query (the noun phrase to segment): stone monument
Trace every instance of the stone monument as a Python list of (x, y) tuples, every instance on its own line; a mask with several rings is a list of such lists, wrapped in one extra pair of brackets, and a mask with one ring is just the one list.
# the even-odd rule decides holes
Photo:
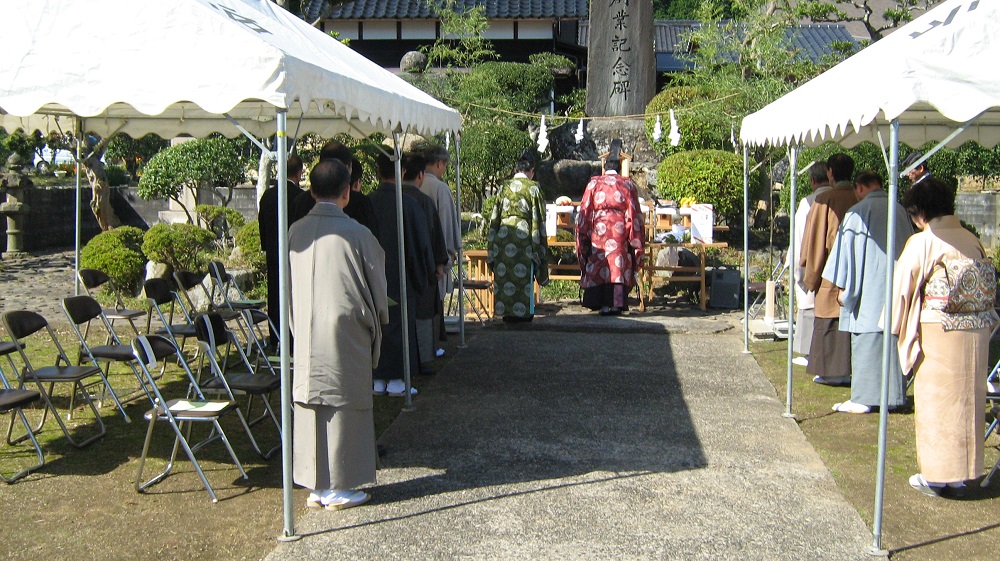
[(20, 155), (13, 153), (7, 160), (7, 170), (0, 185), (6, 192), (7, 196), (6, 201), (0, 205), (0, 213), (7, 216), (7, 249), (2, 255), (3, 259), (15, 259), (27, 257), (27, 253), (23, 248), (23, 228), (29, 208), (26, 202), (26, 189), (33, 185), (30, 179), (22, 173), (23, 165)]
[(655, 94), (656, 74), (653, 28), (652, 0), (592, 0), (590, 4), (588, 42), (586, 114), (590, 117), (606, 117), (644, 114), (646, 106)]

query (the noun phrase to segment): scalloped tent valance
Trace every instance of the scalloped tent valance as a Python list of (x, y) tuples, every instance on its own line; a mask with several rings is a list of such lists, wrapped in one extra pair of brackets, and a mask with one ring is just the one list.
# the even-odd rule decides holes
[(461, 118), (457, 112), (267, 0), (176, 0), (169, 2), (138, 2), (131, 0), (47, 0), (30, 3), (15, 3), (0, 5), (0, 20), (5, 21), (5, 48), (0, 51), (0, 126), (6, 129), (74, 130), (77, 117), (83, 120), (83, 129), (105, 135), (118, 130), (137, 136), (151, 132), (167, 137), (183, 134), (202, 136), (214, 132), (236, 137), (238, 129), (223, 115), (227, 113), (257, 136), (274, 135), (276, 112), (287, 109), (290, 131), (313, 132), (327, 137), (343, 131), (354, 135), (396, 131), (430, 134), (461, 129)]
[(986, 147), (1000, 143), (1000, 73), (996, 70), (1000, 55), (1000, 41), (995, 33), (1000, 20), (1000, 2), (981, 0), (949, 0), (814, 79), (745, 118), (742, 123), (740, 138), (748, 146), (797, 144), (816, 145), (833, 139), (849, 147), (866, 140), (878, 142), (877, 127), (885, 131), (892, 120), (898, 118), (900, 123), (900, 141), (915, 146), (942, 140), (960, 124), (983, 114), (973, 125), (948, 143), (953, 147), (973, 139)]

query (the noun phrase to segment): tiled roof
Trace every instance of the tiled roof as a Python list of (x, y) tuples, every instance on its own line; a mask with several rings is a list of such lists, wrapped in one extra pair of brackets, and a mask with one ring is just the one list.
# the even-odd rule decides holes
[[(589, 17), (589, 5), (587, 0), (457, 0), (457, 5), (469, 10), (479, 5), (485, 6), (485, 18), (490, 19), (580, 19)], [(334, 8), (329, 18), (343, 20), (387, 19), (392, 20), (434, 18), (435, 14), (427, 0), (353, 0)]]
[[(789, 30), (791, 46), (807, 57), (810, 61), (815, 62), (832, 53), (831, 45), (836, 42), (846, 42), (857, 45), (856, 41), (842, 24), (800, 24), (797, 29)], [(701, 24), (695, 21), (669, 20), (656, 20), (654, 28), (654, 42), (657, 60), (680, 62), (673, 55), (687, 52), (688, 48), (686, 36)], [(579, 28), (578, 43), (586, 47), (588, 39), (588, 22), (582, 21)]]

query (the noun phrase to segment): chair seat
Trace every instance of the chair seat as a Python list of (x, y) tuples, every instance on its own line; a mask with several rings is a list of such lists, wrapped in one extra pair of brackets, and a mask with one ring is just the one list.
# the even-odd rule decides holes
[[(273, 392), (280, 388), (280, 377), (268, 374), (230, 374), (226, 376), (226, 380), (232, 390), (239, 391), (254, 395), (265, 394)], [(217, 377), (206, 382), (202, 387), (208, 390), (224, 390), (223, 382)]]
[(38, 391), (18, 389), (0, 389), (0, 412), (6, 413), (12, 409), (19, 408), (38, 400), (42, 397)]
[(250, 309), (250, 314), (252, 321), (256, 324), (265, 322), (269, 320), (269, 316), (263, 311), (259, 309)]
[(146, 315), (146, 311), (142, 310), (121, 309), (109, 308), (105, 308), (103, 311), (105, 315), (109, 320), (122, 319), (128, 320), (131, 319), (135, 319)]
[(79, 381), (100, 373), (100, 369), (93, 366), (48, 366), (35, 369), (33, 373), (25, 371), (24, 376), (27, 378), (31, 378), (40, 382), (72, 382)]
[(236, 309), (260, 309), (266, 304), (266, 300), (233, 300), (229, 302), (231, 306)]
[[(238, 404), (234, 401), (222, 400), (197, 400), (173, 399), (166, 402), (176, 420), (181, 421), (191, 420), (195, 421), (216, 418), (236, 408)], [(150, 421), (155, 412), (158, 420), (166, 420), (165, 410), (161, 406), (154, 409), (150, 409), (144, 413), (144, 418)], [(190, 410), (187, 405), (194, 405), (197, 407)]]
[(129, 361), (134, 358), (131, 347), (123, 345), (110, 344), (112, 345), (103, 345), (91, 347), (91, 352), (95, 358), (112, 360), (117, 361)]
[(25, 348), (24, 343), (20, 343), (16, 344), (12, 342), (8, 341), (2, 341), (0, 344), (0, 356), (10, 354), (17, 351), (19, 346), (21, 349)]
[(480, 290), (484, 290), (492, 288), (492, 283), (488, 281), (472, 280), (464, 280), (463, 283), (463, 287), (467, 289)]
[(157, 331), (156, 334), (163, 335), (167, 335), (169, 332), (175, 336), (190, 337), (196, 337), (196, 333), (195, 326), (191, 324), (178, 324), (176, 325), (172, 325), (168, 328), (163, 328)]

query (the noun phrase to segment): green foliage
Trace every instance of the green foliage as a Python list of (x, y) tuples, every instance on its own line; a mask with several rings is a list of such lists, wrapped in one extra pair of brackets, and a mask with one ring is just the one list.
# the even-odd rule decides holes
[[(929, 9), (933, 5), (938, 3), (942, 0), (894, 0), (890, 3), (874, 2), (870, 0), (804, 0), (797, 3), (792, 13), (797, 17), (815, 22), (859, 22), (864, 25), (873, 42), (882, 38), (886, 32), (908, 22), (913, 19), (913, 11)], [(880, 14), (882, 22), (878, 23), (871, 17)], [(877, 14), (874, 10), (884, 5), (883, 13)], [(849, 7), (849, 11), (842, 8)]]
[(987, 149), (974, 142), (967, 142), (956, 151), (957, 163), (958, 167), (966, 174), (974, 177), (985, 184), (1000, 177), (1000, 148)]
[(239, 265), (243, 266), (247, 266), (253, 270), (257, 279), (263, 278), (266, 267), (266, 258), (262, 248), (259, 230), (259, 226), (257, 221), (252, 221), (245, 224), (240, 228), (235, 237), (235, 244), (240, 250), (239, 254), (241, 258)]
[(244, 168), (238, 153), (231, 142), (223, 138), (210, 138), (190, 141), (166, 148), (151, 158), (143, 173), (138, 186), (138, 194), (144, 199), (171, 199), (179, 203), (188, 217), (189, 222), (193, 222), (191, 214), (181, 200), (183, 190), (187, 188), (197, 201), (197, 191), (201, 186), (210, 187), (216, 185), (230, 186), (242, 181), (244, 177)]
[(20, 154), (22, 163), (26, 167), (30, 167), (33, 163), (35, 151), (41, 149), (44, 145), (44, 141), (39, 133), (35, 130), (35, 134), (26, 134), (23, 129), (18, 129), (9, 134), (4, 133), (0, 128), (0, 166), (5, 167), (7, 158), (13, 153)]
[(485, 13), (485, 5), (479, 5), (467, 10), (462, 9), (456, 0), (428, 0), (429, 4), (440, 19), (441, 27), (440, 37), (431, 47), (421, 47), (421, 51), (427, 54), (430, 67), (436, 65), (444, 67), (471, 67), (485, 60), (498, 58), (491, 43), (484, 35), (489, 26)]
[(203, 269), (207, 259), (205, 254), (212, 249), (212, 243), (217, 239), (213, 232), (194, 225), (181, 223), (173, 224), (160, 223), (152, 227), (145, 235), (142, 244), (142, 250), (150, 260), (168, 264), (175, 270), (199, 271)]
[[(653, 0), (654, 19), (689, 20), (697, 19), (701, 0)], [(723, 18), (729, 19), (733, 17), (733, 8), (734, 0), (717, 1), (716, 3), (720, 9)]]
[(134, 139), (126, 134), (120, 133), (115, 135), (110, 139), (106, 153), (106, 157), (109, 162), (118, 162), (125, 168), (132, 177), (138, 179), (142, 170), (148, 161), (157, 153), (169, 145), (169, 141), (161, 138), (155, 134), (150, 133), (138, 139)]
[[(846, 150), (832, 141), (814, 148), (805, 148), (799, 151), (798, 160), (798, 167), (801, 171), (811, 162), (817, 160), (826, 161), (833, 153), (846, 153), (855, 161), (854, 175), (862, 171), (873, 171), (881, 177), (885, 185), (888, 185), (888, 174), (881, 150), (877, 145), (869, 142), (864, 142)], [(786, 212), (790, 212), (789, 202), (791, 187), (791, 177), (789, 171), (782, 180), (783, 184), (780, 194), (780, 205)], [(808, 172), (797, 177), (796, 204), (811, 192)]]
[(105, 166), (105, 171), (109, 185), (112, 186), (117, 186), (128, 185), (131, 179), (131, 177), (124, 167), (112, 164)]
[(106, 273), (116, 285), (135, 295), (143, 278), (147, 260), (143, 250), (143, 230), (130, 226), (122, 226), (115, 229), (99, 233), (80, 250), (80, 267), (100, 270)]
[(575, 64), (569, 58), (549, 51), (530, 54), (529, 59), (530, 64), (546, 68), (550, 70), (567, 69), (575, 69)]
[[(700, 149), (724, 149), (729, 142), (731, 121), (723, 111), (702, 111), (701, 107), (720, 107), (720, 102), (714, 101), (709, 89), (690, 86), (677, 86), (666, 88), (656, 95), (646, 107), (645, 126), (647, 137), (660, 159), (681, 151)], [(667, 137), (670, 127), (669, 112), (671, 108), (675, 109), (675, 115), (681, 135), (680, 143), (675, 148)], [(659, 115), (661, 123), (661, 138), (658, 142), (652, 138), (657, 117), (653, 114)]]
[(463, 182), (462, 191), (464, 201), (474, 201), (478, 209), (484, 197), (495, 192), (505, 179), (511, 177), (514, 163), (523, 151), (533, 146), (530, 136), (525, 132), (507, 124), (499, 122), (481, 120), (472, 122), (464, 128), (461, 147), (462, 177)]
[(718, 150), (692, 150), (671, 155), (662, 161), (657, 171), (657, 189), (660, 195), (676, 201), (684, 197), (693, 197), (699, 202), (714, 204), (715, 215), (729, 218), (742, 210), (743, 190), (743, 171), (742, 158), (732, 153)]
[(210, 231), (216, 236), (216, 239), (221, 241), (223, 247), (227, 247), (228, 242), (233, 236), (233, 231), (237, 231), (245, 225), (246, 221), (242, 214), (238, 211), (228, 207), (213, 205), (197, 205), (195, 209), (200, 223), (205, 224)]
[(562, 113), (568, 117), (575, 118), (580, 118), (585, 117), (586, 95), (586, 89), (582, 88), (575, 88), (570, 93), (557, 97), (556, 101), (559, 106), (563, 107)]
[[(467, 107), (465, 113), (475, 119), (494, 119), (498, 110), (533, 113), (548, 105), (554, 80), (552, 75), (545, 67), (529, 64), (506, 62), (487, 62), (474, 67), (459, 81), (459, 88), (455, 95), (455, 100), (461, 106)], [(508, 117), (522, 128), (527, 125), (528, 121), (534, 122), (534, 118), (527, 119)]]

